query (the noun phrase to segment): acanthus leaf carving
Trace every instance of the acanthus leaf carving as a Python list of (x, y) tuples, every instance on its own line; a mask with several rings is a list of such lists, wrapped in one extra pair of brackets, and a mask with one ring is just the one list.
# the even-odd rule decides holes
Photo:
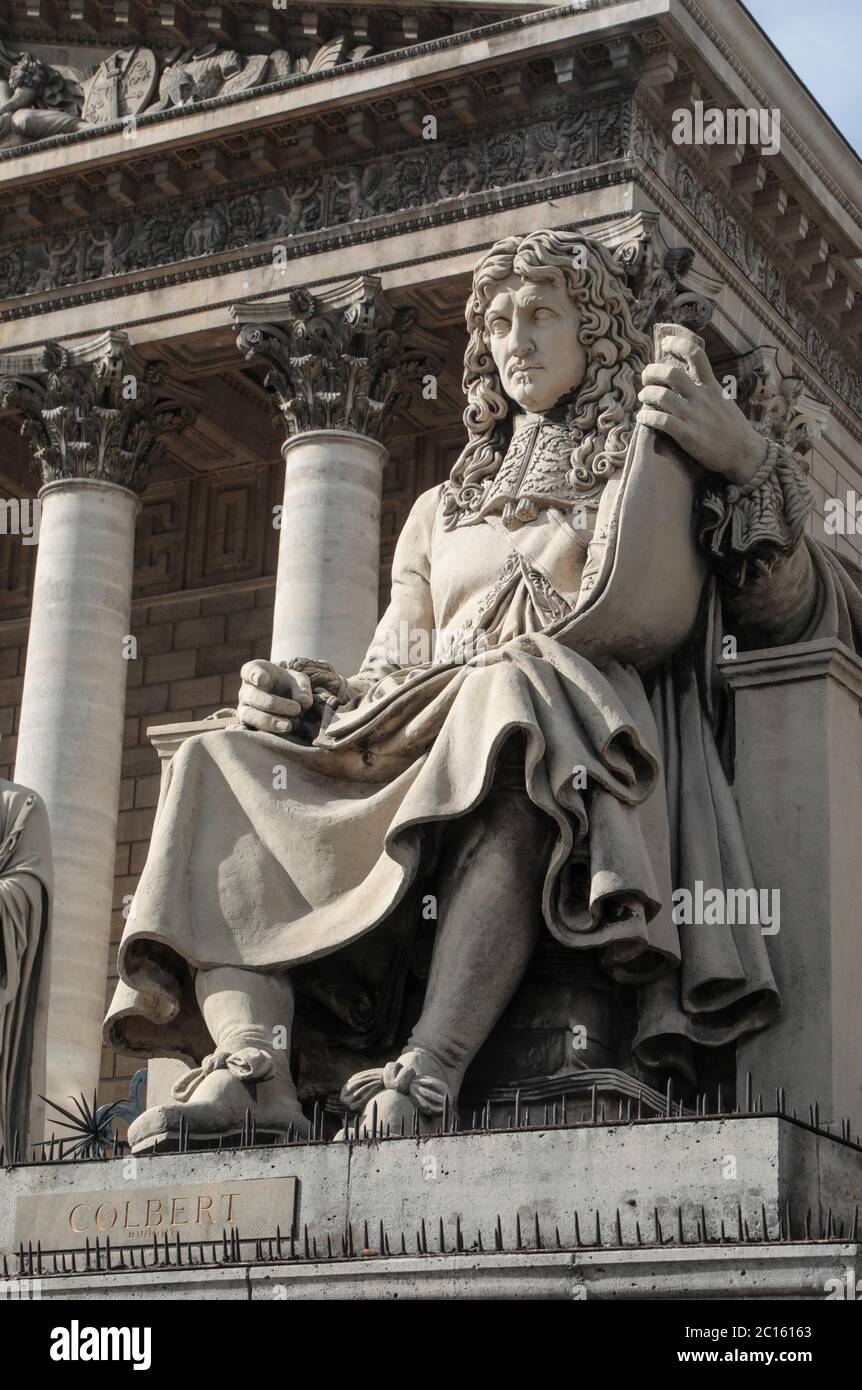
[(32, 459), (43, 484), (66, 479), (84, 479), (114, 483), (137, 492), (143, 490), (162, 435), (179, 433), (194, 422), (197, 410), (168, 387), (162, 363), (142, 363), (130, 348), (125, 334), (108, 332), (92, 342), (74, 350), (49, 341), (38, 353), (6, 357), (0, 364), (0, 407), (22, 416), (21, 432), (29, 441)]
[(344, 429), (382, 440), (394, 415), (409, 401), (410, 386), (439, 365), (430, 354), (410, 345), (409, 336), (416, 323), (415, 309), (392, 309), (374, 277), (360, 277), (319, 297), (298, 289), (265, 310), (234, 309), (234, 317), (240, 328), (237, 345), (248, 361), (259, 360), (267, 364), (265, 387), (273, 394), (288, 437), (317, 429)]

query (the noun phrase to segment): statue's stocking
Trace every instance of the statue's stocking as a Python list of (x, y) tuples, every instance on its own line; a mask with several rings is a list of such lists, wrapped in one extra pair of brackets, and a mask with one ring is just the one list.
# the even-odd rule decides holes
[(447, 1096), (451, 1114), (467, 1067), (493, 1028), (521, 981), (540, 932), (542, 888), (553, 829), (552, 823), (520, 792), (507, 786), (495, 788), (475, 812), (452, 824), (439, 866), (438, 927), (423, 1011), (399, 1059), (385, 1068), (357, 1074), (346, 1085), (341, 1097), (350, 1108), (364, 1111), (358, 1126), (371, 1128), (374, 1105), (378, 1126), (397, 1132), (403, 1124), (408, 1134), (418, 1108), (420, 1128), (434, 1128)]
[(220, 967), (197, 973), (195, 983), (197, 999), (214, 1044), (214, 1051), (174, 1086), (175, 1103), (151, 1107), (130, 1126), (129, 1141), (135, 1151), (153, 1147), (176, 1147), (181, 1125), (191, 1141), (240, 1132), (247, 1123), (261, 1139), (285, 1138), (290, 1127), (300, 1134), (308, 1132), (289, 1067), (289, 1045), (294, 1006), (292, 985), (286, 975), (273, 976), (234, 967)]

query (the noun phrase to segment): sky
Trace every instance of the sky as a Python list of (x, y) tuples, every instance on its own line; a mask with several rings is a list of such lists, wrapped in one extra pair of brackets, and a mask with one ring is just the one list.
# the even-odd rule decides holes
[(851, 145), (862, 155), (862, 84), (859, 77), (859, 63), (862, 52), (862, 0), (763, 0), (743, 0), (744, 4)]

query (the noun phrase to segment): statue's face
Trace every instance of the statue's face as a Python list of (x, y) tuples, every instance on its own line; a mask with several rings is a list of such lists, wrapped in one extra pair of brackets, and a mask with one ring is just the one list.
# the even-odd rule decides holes
[(562, 397), (580, 385), (586, 373), (587, 361), (586, 352), (578, 340), (579, 314), (564, 284), (527, 282), (515, 273), (506, 280), (499, 282), (484, 314), (486, 336), (505, 391), (509, 398), (525, 411), (540, 413), (547, 411)]

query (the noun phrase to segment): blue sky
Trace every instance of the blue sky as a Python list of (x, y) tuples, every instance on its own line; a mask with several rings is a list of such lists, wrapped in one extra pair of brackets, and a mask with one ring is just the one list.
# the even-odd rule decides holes
[(858, 66), (862, 55), (862, 0), (753, 0), (743, 0), (744, 4), (852, 146), (862, 155), (862, 95)]

